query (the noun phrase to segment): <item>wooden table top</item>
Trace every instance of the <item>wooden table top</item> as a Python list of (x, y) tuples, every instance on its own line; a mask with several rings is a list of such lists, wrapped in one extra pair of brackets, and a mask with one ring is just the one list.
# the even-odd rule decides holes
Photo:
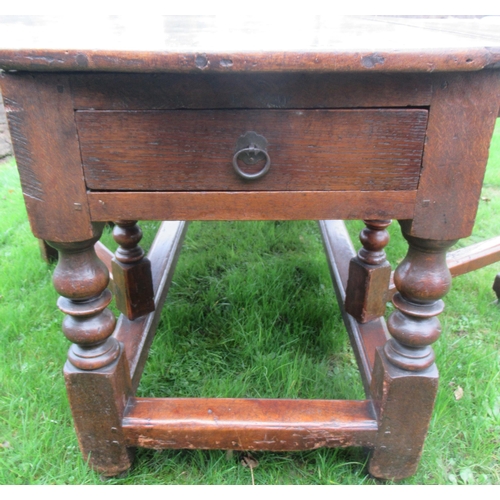
[(279, 23), (256, 16), (247, 16), (243, 19), (227, 16), (198, 17), (194, 16), (119, 16), (90, 18), (35, 16), (0, 16), (0, 68), (4, 70), (55, 71), (180, 72), (248, 72), (289, 71), (390, 72), (475, 71), (487, 68), (500, 68), (500, 16), (430, 17), (360, 16), (306, 16), (286, 18)]

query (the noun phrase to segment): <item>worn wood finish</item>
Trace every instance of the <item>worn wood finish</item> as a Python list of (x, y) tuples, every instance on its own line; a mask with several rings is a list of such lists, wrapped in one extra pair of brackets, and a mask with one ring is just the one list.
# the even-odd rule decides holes
[[(276, 25), (265, 16), (246, 16), (235, 24), (219, 18), (135, 18), (131, 24), (119, 18), (94, 21), (95, 37), (84, 23), (76, 23), (60, 43), (57, 27), (48, 16), (28, 23), (0, 17), (0, 69), (19, 72), (1, 75), (2, 84), (31, 225), (37, 236), (51, 241), (61, 252), (53, 283), (62, 296), (58, 303), (66, 314), (62, 329), (72, 342), (64, 374), (81, 448), (93, 467), (105, 474), (116, 474), (131, 466), (130, 446), (291, 450), (330, 446), (362, 445), (373, 449), (368, 470), (379, 478), (399, 479), (415, 472), (431, 414), (438, 383), (431, 344), (440, 336), (439, 314), (451, 279), (445, 265), (445, 251), (452, 241), (471, 232), (500, 93), (500, 18), (483, 18), (470, 21), (419, 20), (390, 17), (307, 18)], [(394, 311), (389, 318), (390, 339), (384, 319), (355, 313), (359, 323), (344, 307), (350, 260), (356, 256), (342, 222), (329, 220), (320, 223), (336, 292), (365, 387), (367, 401), (157, 400), (134, 398), (187, 225), (179, 222), (163, 223), (149, 255), (156, 310), (133, 321), (122, 315), (117, 323), (107, 307), (111, 299), (108, 284), (109, 253), (96, 246), (106, 265), (98, 259), (94, 245), (103, 226), (95, 221), (173, 220), (341, 219), (400, 220), (410, 248), (395, 275)], [(241, 181), (230, 166), (238, 137), (251, 130), (267, 137), (272, 169), (258, 181)], [(123, 259), (143, 258), (131, 230)], [(384, 244), (368, 241), (362, 256), (367, 267)], [(141, 276), (122, 281), (128, 290)], [(364, 282), (351, 273), (352, 283)]]
[(294, 54), (275, 52), (232, 53), (229, 59), (224, 53), (158, 54), (155, 58), (148, 52), (115, 50), (95, 52), (91, 50), (25, 50), (21, 49), (0, 51), (0, 68), (9, 71), (96, 71), (160, 73), (166, 72), (196, 73), (201, 71), (210, 72), (274, 72), (278, 66), (282, 71), (297, 72), (311, 71), (366, 72), (392, 72), (475, 71), (486, 68), (495, 68), (500, 60), (499, 52), (492, 52), (487, 48), (479, 48), (474, 50), (461, 49), (445, 49), (438, 52), (431, 50), (424, 51), (416, 49), (412, 51), (395, 53), (388, 51), (380, 52), (369, 50), (347, 54), (339, 54), (334, 58), (329, 54), (319, 52), (307, 53), (299, 51)]
[(63, 369), (69, 401), (81, 451), (85, 459), (92, 468), (106, 476), (115, 476), (131, 467), (134, 454), (133, 450), (126, 443), (122, 428), (122, 420), (124, 409), (128, 400), (132, 395), (129, 368), (121, 344), (117, 359), (112, 364), (90, 371), (79, 370), (68, 361)]
[[(409, 235), (410, 226), (409, 222), (401, 222), (402, 232), (409, 245), (407, 256), (396, 268), (395, 283), (398, 291), (393, 298), (395, 309), (390, 315), (387, 324), (391, 337), (382, 348), (378, 348), (373, 375), (371, 391), (378, 417), (379, 429), (376, 444), (372, 452), (369, 464), (369, 471), (376, 476), (383, 473), (386, 478), (399, 479), (412, 474), (416, 471), (432, 414), (438, 381), (438, 372), (434, 362), (435, 356), (431, 346), (440, 336), (441, 326), (438, 317), (444, 307), (442, 298), (451, 287), (451, 275), (446, 265), (446, 250), (457, 241), (451, 240), (430, 240), (417, 238)], [(399, 460), (394, 460), (396, 454)]]
[(158, 323), (160, 319), (162, 307), (172, 280), (176, 264), (188, 225), (184, 222), (175, 221), (162, 223), (148, 253), (148, 257), (151, 262), (151, 270), (154, 293), (155, 311), (132, 321), (121, 315), (117, 323), (114, 334), (114, 338), (124, 344), (126, 356), (130, 367), (130, 373), (133, 389), (137, 388)]
[[(99, 190), (194, 191), (321, 190), (350, 191), (416, 190), (418, 183), (427, 117), (427, 110), (285, 110), (110, 112), (82, 111), (75, 113), (87, 188)], [(253, 131), (267, 138), (271, 167), (265, 177), (248, 182), (237, 175), (232, 165), (238, 139), (249, 131)], [(248, 174), (262, 169), (262, 162), (252, 167), (240, 164)]]
[(68, 358), (73, 365), (82, 370), (92, 370), (106, 366), (113, 362), (118, 356), (119, 348), (118, 343), (111, 337), (116, 323), (113, 313), (107, 308), (113, 298), (107, 287), (109, 280), (109, 275), (106, 267), (97, 257), (94, 246), (102, 230), (102, 225), (98, 229), (97, 224), (95, 229), (98, 234), (94, 238), (81, 242), (47, 242), (58, 250), (59, 259), (53, 275), (53, 282), (55, 288), (61, 296), (58, 300), (58, 308), (66, 314), (63, 324), (63, 331), (66, 337), (73, 343), (68, 354)]
[(356, 254), (349, 235), (343, 221), (335, 220), (321, 220), (319, 224), (335, 291), (344, 322), (351, 341), (366, 394), (370, 397), (370, 389), (372, 378), (372, 373), (375, 361), (376, 348), (384, 345), (389, 337), (385, 323), (382, 318), (377, 318), (367, 323), (359, 323), (351, 315), (346, 312), (344, 305), (349, 274), (349, 263)]
[(86, 198), (86, 189), (84, 181), (73, 109), (67, 75), (29, 74), (1, 74), (2, 92), (25, 201), (32, 231), (37, 238), (53, 241), (82, 241), (94, 236)]
[[(452, 277), (459, 276), (487, 266), (496, 262), (500, 261), (500, 237), (495, 237), (481, 242), (458, 249), (448, 253), (446, 259), (446, 263)], [(396, 290), (394, 282), (394, 276), (392, 273), (386, 300), (391, 300)]]
[(164, 399), (138, 398), (130, 401), (122, 424), (129, 446), (139, 446), (149, 448), (168, 448), (181, 449), (186, 448), (283, 451), (308, 450), (320, 447), (359, 446), (372, 446), (377, 430), (377, 424), (369, 401), (245, 399)]
[(424, 238), (437, 239), (456, 239), (466, 237), (471, 234), (475, 218), (487, 160), (489, 147), (498, 112), (498, 90), (500, 83), (500, 72), (485, 71), (475, 75), (462, 73), (439, 75), (434, 84), (434, 91), (429, 113), (429, 120), (421, 176), (413, 220), (410, 231), (412, 235)]
[(141, 220), (309, 220), (337, 218), (346, 219), (358, 219), (365, 216), (373, 219), (394, 217), (405, 218), (412, 218), (416, 191), (317, 191), (306, 191), (302, 192), (89, 192), (88, 197), (92, 220), (103, 221), (125, 217), (130, 218), (134, 216)]
[(389, 234), (386, 229), (390, 224), (392, 220), (378, 221), (371, 221), (365, 220), (366, 227), (360, 232), (360, 239), (362, 246), (357, 255), (351, 259), (349, 267), (349, 276), (346, 290), (345, 309), (350, 314), (359, 322), (366, 323), (383, 316), (385, 312), (386, 298), (392, 268), (386, 258), (384, 248), (389, 242)]
[(56, 71), (175, 72), (289, 72), (301, 71), (402, 72), (477, 71), (486, 67), (496, 67), (500, 61), (498, 17), (464, 20), (451, 19), (447, 21), (427, 19), (417, 25), (403, 18), (375, 16), (314, 16), (306, 15), (277, 22), (270, 16), (263, 16), (259, 13), (242, 16), (229, 15), (208, 17), (192, 16), (136, 16), (132, 18), (104, 17), (92, 19), (91, 36), (87, 22), (72, 23), (72, 29), (61, 34), (60, 19), (43, 16), (26, 24), (7, 16), (0, 19), (4, 33), (3, 48), (0, 52), (0, 68), (35, 71)]
[[(404, 107), (424, 107), (431, 103), (433, 75), (398, 74), (322, 73), (247, 73), (221, 74), (203, 73), (198, 75), (178, 74), (75, 73), (70, 75), (70, 85), (75, 109), (110, 110), (145, 110), (206, 109), (209, 102), (211, 109), (294, 109)], [(191, 91), (196, 86), (196, 92)]]
[(106, 267), (108, 271), (109, 275), (109, 279), (108, 288), (115, 297), (115, 289), (113, 276), (112, 271), (112, 260), (114, 256), (113, 252), (112, 252), (103, 244), (99, 241), (93, 246), (97, 256)]
[(398, 368), (389, 362), (382, 348), (378, 348), (373, 375), (371, 394), (377, 409), (379, 430), (375, 446), (371, 454), (368, 469), (373, 476), (394, 480), (402, 479), (415, 473), (421, 456), (424, 440), (428, 430), (438, 386), (438, 370), (434, 364), (422, 371), (412, 373)]
[(130, 321), (151, 312), (155, 309), (151, 269), (151, 264), (148, 258), (144, 256), (144, 251), (138, 244), (142, 238), (142, 232), (136, 221), (116, 221), (113, 230), (113, 236), (119, 246), (112, 260), (112, 270), (114, 278), (115, 305)]
[(72, 342), (64, 370), (68, 396), (76, 428), (81, 451), (92, 467), (107, 475), (115, 475), (130, 467), (132, 456), (125, 444), (121, 426), (121, 421), (127, 400), (132, 394), (129, 370), (122, 345), (112, 336), (116, 322), (113, 313), (107, 308), (112, 298), (107, 286), (109, 278), (105, 265), (97, 258), (94, 246), (102, 231), (103, 224), (94, 226), (95, 237), (86, 241), (65, 243), (49, 242), (58, 250), (59, 258), (53, 277), (55, 289), (61, 294), (57, 305), (66, 315), (63, 322), (63, 333)]
[(98, 241), (95, 245), (95, 250), (98, 257), (105, 265), (108, 270), (109, 274), (110, 281), (113, 280), (112, 273), (112, 268), (111, 263), (114, 256), (113, 252), (110, 251), (105, 245)]
[(412, 371), (422, 371), (434, 363), (434, 354), (430, 345), (438, 339), (441, 332), (441, 327), (437, 317), (445, 307), (441, 299), (448, 291), (451, 285), (451, 275), (446, 265), (446, 250), (454, 244), (457, 240), (431, 240), (416, 238), (409, 235), (409, 226), (408, 222), (402, 222), (403, 233), (409, 244), (408, 252), (405, 258), (398, 266), (395, 273), (394, 280), (398, 291), (393, 298), (393, 303), (396, 309), (388, 319), (388, 328), (392, 337), (386, 344), (384, 350), (391, 363), (405, 370)]
[[(98, 257), (106, 266), (108, 270), (109, 274), (110, 282), (113, 280), (111, 266), (111, 261), (114, 255), (108, 248), (99, 241), (97, 241), (95, 245), (95, 250)], [(43, 240), (38, 239), (39, 244), (41, 256), (43, 260), (49, 263), (52, 262), (56, 262), (58, 259), (58, 255), (57, 250), (49, 245)]]

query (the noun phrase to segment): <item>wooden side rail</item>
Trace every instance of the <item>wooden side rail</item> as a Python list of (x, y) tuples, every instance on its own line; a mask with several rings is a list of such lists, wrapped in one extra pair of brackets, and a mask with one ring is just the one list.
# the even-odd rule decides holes
[(131, 398), (123, 416), (123, 430), (128, 446), (139, 446), (147, 448), (190, 449), (214, 449), (288, 451), (313, 449), (321, 447), (374, 446), (378, 427), (370, 401), (257, 399), (145, 398)]
[(346, 312), (344, 306), (350, 261), (356, 254), (343, 220), (322, 220), (319, 224), (335, 290), (346, 328), (349, 334), (364, 386), (366, 395), (370, 395), (370, 387), (375, 357), (376, 348), (384, 345), (389, 336), (385, 322), (382, 317), (363, 324), (358, 322)]
[(184, 237), (189, 223), (182, 221), (169, 221), (162, 223), (148, 253), (148, 257), (151, 262), (151, 267), (155, 305), (155, 311), (132, 321), (122, 314), (119, 319), (113, 336), (124, 344), (126, 355), (130, 369), (133, 389), (137, 388), (154, 334), (161, 315), (161, 311), (171, 282)]
[(96, 253), (98, 257), (106, 266), (109, 272), (110, 276), (110, 280), (113, 280), (111, 262), (114, 256), (113, 252), (112, 252), (102, 243), (99, 240), (94, 246)]

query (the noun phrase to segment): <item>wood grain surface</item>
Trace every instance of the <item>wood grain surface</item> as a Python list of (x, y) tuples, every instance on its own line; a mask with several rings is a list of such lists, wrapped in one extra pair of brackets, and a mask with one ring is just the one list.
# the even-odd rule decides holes
[(327, 446), (370, 446), (374, 441), (378, 426), (369, 401), (245, 399), (136, 398), (130, 401), (123, 419), (123, 428), (129, 446), (179, 449), (186, 448), (283, 451), (314, 449)]
[(3, 16), (0, 20), (0, 68), (6, 70), (59, 71), (174, 72), (221, 72), (312, 71), (400, 72), (473, 71), (498, 65), (500, 61), (500, 19), (494, 16), (471, 16), (467, 18), (415, 19), (392, 16), (314, 16), (303, 13), (299, 16), (286, 16), (277, 22), (272, 16), (263, 16), (260, 12), (239, 16), (235, 13), (216, 16), (94, 16), (87, 18), (80, 16)]
[[(91, 190), (184, 191), (327, 190), (358, 190), (362, 191), (411, 190), (417, 189), (428, 111), (419, 109), (364, 109), (360, 110), (252, 110), (117, 112), (78, 111), (76, 116), (86, 183)], [(233, 169), (232, 161), (238, 139), (250, 130), (267, 138), (271, 169), (261, 180), (245, 181)], [(254, 171), (241, 162), (240, 167), (246, 171)], [(259, 171), (263, 166), (263, 162), (253, 167)]]
[(389, 336), (384, 319), (378, 318), (366, 323), (360, 323), (347, 313), (344, 306), (349, 275), (349, 264), (352, 258), (356, 256), (356, 252), (354, 248), (345, 224), (342, 220), (320, 220), (319, 225), (323, 240), (326, 255), (336, 296), (357, 362), (358, 367), (367, 397), (371, 398), (371, 391), (372, 373), (375, 361), (376, 349), (384, 345)]
[(202, 109), (246, 109), (250, 108), (277, 109), (284, 108), (301, 109), (369, 107), (422, 107), (430, 105), (434, 75), (403, 73), (359, 73), (307, 72), (285, 73), (274, 72), (270, 73), (201, 73), (197, 74), (167, 73), (138, 74), (128, 73), (72, 73), (68, 75), (75, 109), (112, 110)]
[(85, 240), (95, 235), (90, 220), (73, 109), (67, 76), (58, 74), (42, 74), (32, 75), (24, 73), (3, 75), (0, 79), (17, 165), (19, 171), (23, 193), (32, 231), (38, 238), (57, 242)]
[(424, 238), (452, 240), (469, 236), (472, 232), (489, 152), (489, 148), (498, 113), (500, 84), (500, 72), (485, 71), (475, 75), (464, 73), (441, 75), (435, 82), (432, 102), (430, 107), (425, 149), (414, 217), (409, 234)]
[(410, 219), (413, 215), (416, 195), (417, 191), (300, 191), (278, 192), (274, 191), (246, 192), (239, 192), (89, 192), (88, 197), (92, 220), (101, 221), (131, 218), (135, 217), (140, 220), (299, 220), (383, 218)]

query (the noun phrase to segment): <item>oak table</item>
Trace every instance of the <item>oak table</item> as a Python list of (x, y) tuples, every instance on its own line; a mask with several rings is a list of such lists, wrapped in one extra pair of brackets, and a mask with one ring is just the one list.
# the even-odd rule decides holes
[[(500, 43), (498, 18), (432, 19), (382, 17), (306, 18), (277, 25), (250, 17), (233, 24), (228, 18), (182, 18), (96, 19), (91, 25), (68, 23), (66, 19), (1, 17), (0, 53), (1, 85), (32, 232), (58, 250), (59, 259), (53, 278), (64, 320), (63, 332), (72, 343), (64, 372), (70, 403), (82, 453), (93, 468), (106, 475), (117, 475), (131, 466), (133, 447), (256, 450), (301, 450), (327, 446), (362, 446), (370, 449), (369, 472), (378, 478), (399, 479), (415, 473), (429, 424), (439, 379), (431, 345), (440, 335), (439, 315), (451, 281), (445, 251), (459, 239), (471, 234), (499, 103)], [(135, 394), (187, 226), (189, 220), (319, 220), (334, 283), (367, 396), (361, 401), (139, 398)], [(383, 320), (391, 270), (384, 252), (390, 219), (397, 219), (410, 248), (395, 273), (394, 313)], [(141, 248), (139, 220), (164, 220), (147, 257)], [(363, 219), (362, 248), (356, 255), (341, 219)], [(97, 243), (105, 221), (115, 221), (114, 237), (120, 246), (114, 256)], [(110, 311), (109, 270), (121, 316), (117, 321)]]

